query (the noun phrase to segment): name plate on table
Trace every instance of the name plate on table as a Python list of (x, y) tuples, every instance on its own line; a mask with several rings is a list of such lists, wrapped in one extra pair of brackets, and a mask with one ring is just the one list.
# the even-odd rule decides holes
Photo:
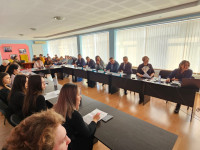
[(113, 76), (120, 76), (127, 75), (125, 73), (112, 73)]
[(104, 71), (102, 70), (98, 70), (98, 73), (104, 73)]
[(96, 69), (87, 68), (86, 70), (88, 71), (92, 71)]
[(77, 69), (82, 69), (80, 70), (84, 69), (81, 67), (77, 67)]

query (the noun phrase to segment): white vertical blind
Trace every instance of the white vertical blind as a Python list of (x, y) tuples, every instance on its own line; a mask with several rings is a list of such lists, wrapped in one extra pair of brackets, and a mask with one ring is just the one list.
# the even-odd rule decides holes
[(131, 62), (133, 66), (137, 66), (141, 61), (142, 56), (144, 56), (145, 52), (145, 28), (143, 27), (139, 28), (136, 28), (124, 30), (120, 30), (117, 32), (116, 43), (116, 59), (119, 63), (123, 61), (123, 57), (126, 56), (129, 58), (129, 62)]
[(73, 56), (77, 57), (78, 53), (77, 42), (77, 37), (73, 37), (69, 38), (65, 38), (56, 40), (52, 40), (48, 41), (48, 52), (51, 57), (53, 57), (56, 53), (58, 56), (62, 56), (64, 57), (66, 55)]
[(141, 58), (146, 55), (150, 58), (150, 62), (154, 68), (172, 70), (178, 67), (179, 63), (183, 60), (189, 60), (191, 64), (191, 69), (195, 72), (200, 72), (200, 60), (199, 62), (200, 54), (200, 19), (192, 19), (194, 20), (189, 20), (167, 23), (141, 27), (137, 27), (130, 29), (118, 30), (116, 36), (116, 59), (121, 62), (123, 56), (128, 56), (130, 61), (134, 66), (138, 66), (141, 62), (142, 64)]
[(94, 59), (96, 55), (99, 55), (105, 63), (107, 63), (109, 59), (109, 32), (100, 32), (102, 33), (97, 33), (85, 35), (81, 36), (81, 39), (82, 55), (84, 59), (88, 56), (93, 59)]

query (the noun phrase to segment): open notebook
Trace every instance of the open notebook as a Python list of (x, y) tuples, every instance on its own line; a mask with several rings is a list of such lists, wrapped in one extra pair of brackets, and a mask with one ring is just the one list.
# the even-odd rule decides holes
[(99, 121), (107, 115), (108, 113), (102, 111), (98, 109), (96, 109), (94, 110), (83, 117), (84, 122), (88, 124), (90, 124), (92, 122), (93, 118), (93, 116), (94, 116), (98, 113), (100, 113), (100, 117)]
[(46, 100), (47, 100), (58, 97), (58, 96), (60, 92), (60, 90), (55, 90), (57, 91), (54, 91), (47, 93), (44, 95), (45, 99)]

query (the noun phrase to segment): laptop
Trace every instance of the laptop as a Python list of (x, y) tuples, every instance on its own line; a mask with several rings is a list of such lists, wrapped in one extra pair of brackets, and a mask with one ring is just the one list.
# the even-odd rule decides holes
[(187, 78), (183, 78), (182, 80), (181, 87), (191, 87), (200, 88), (200, 79)]

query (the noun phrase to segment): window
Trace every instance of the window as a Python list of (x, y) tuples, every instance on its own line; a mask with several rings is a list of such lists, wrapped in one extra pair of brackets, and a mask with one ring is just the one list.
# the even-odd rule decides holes
[(141, 58), (146, 55), (150, 58), (150, 62), (154, 68), (172, 70), (178, 67), (179, 63), (183, 60), (189, 60), (191, 64), (191, 69), (195, 72), (200, 72), (200, 63), (199, 59), (200, 55), (200, 19), (193, 20), (188, 20), (175, 22), (152, 25), (141, 27), (137, 27), (129, 29), (121, 30), (116, 31), (116, 59), (120, 62), (122, 62), (122, 56), (128, 56), (130, 62), (134, 65), (132, 66), (137, 66), (142, 63)]
[(55, 40), (48, 41), (48, 51), (51, 57), (55, 55), (56, 53), (58, 56), (62, 56), (64, 57), (66, 55), (73, 56), (77, 57), (78, 53), (77, 42), (77, 37), (70, 37), (72, 38), (67, 38)]
[(81, 36), (81, 46), (82, 56), (84, 59), (88, 56), (93, 59), (95, 59), (95, 56), (99, 55), (105, 63), (107, 63), (109, 59), (109, 33), (107, 32), (103, 32), (99, 33), (91, 34)]

